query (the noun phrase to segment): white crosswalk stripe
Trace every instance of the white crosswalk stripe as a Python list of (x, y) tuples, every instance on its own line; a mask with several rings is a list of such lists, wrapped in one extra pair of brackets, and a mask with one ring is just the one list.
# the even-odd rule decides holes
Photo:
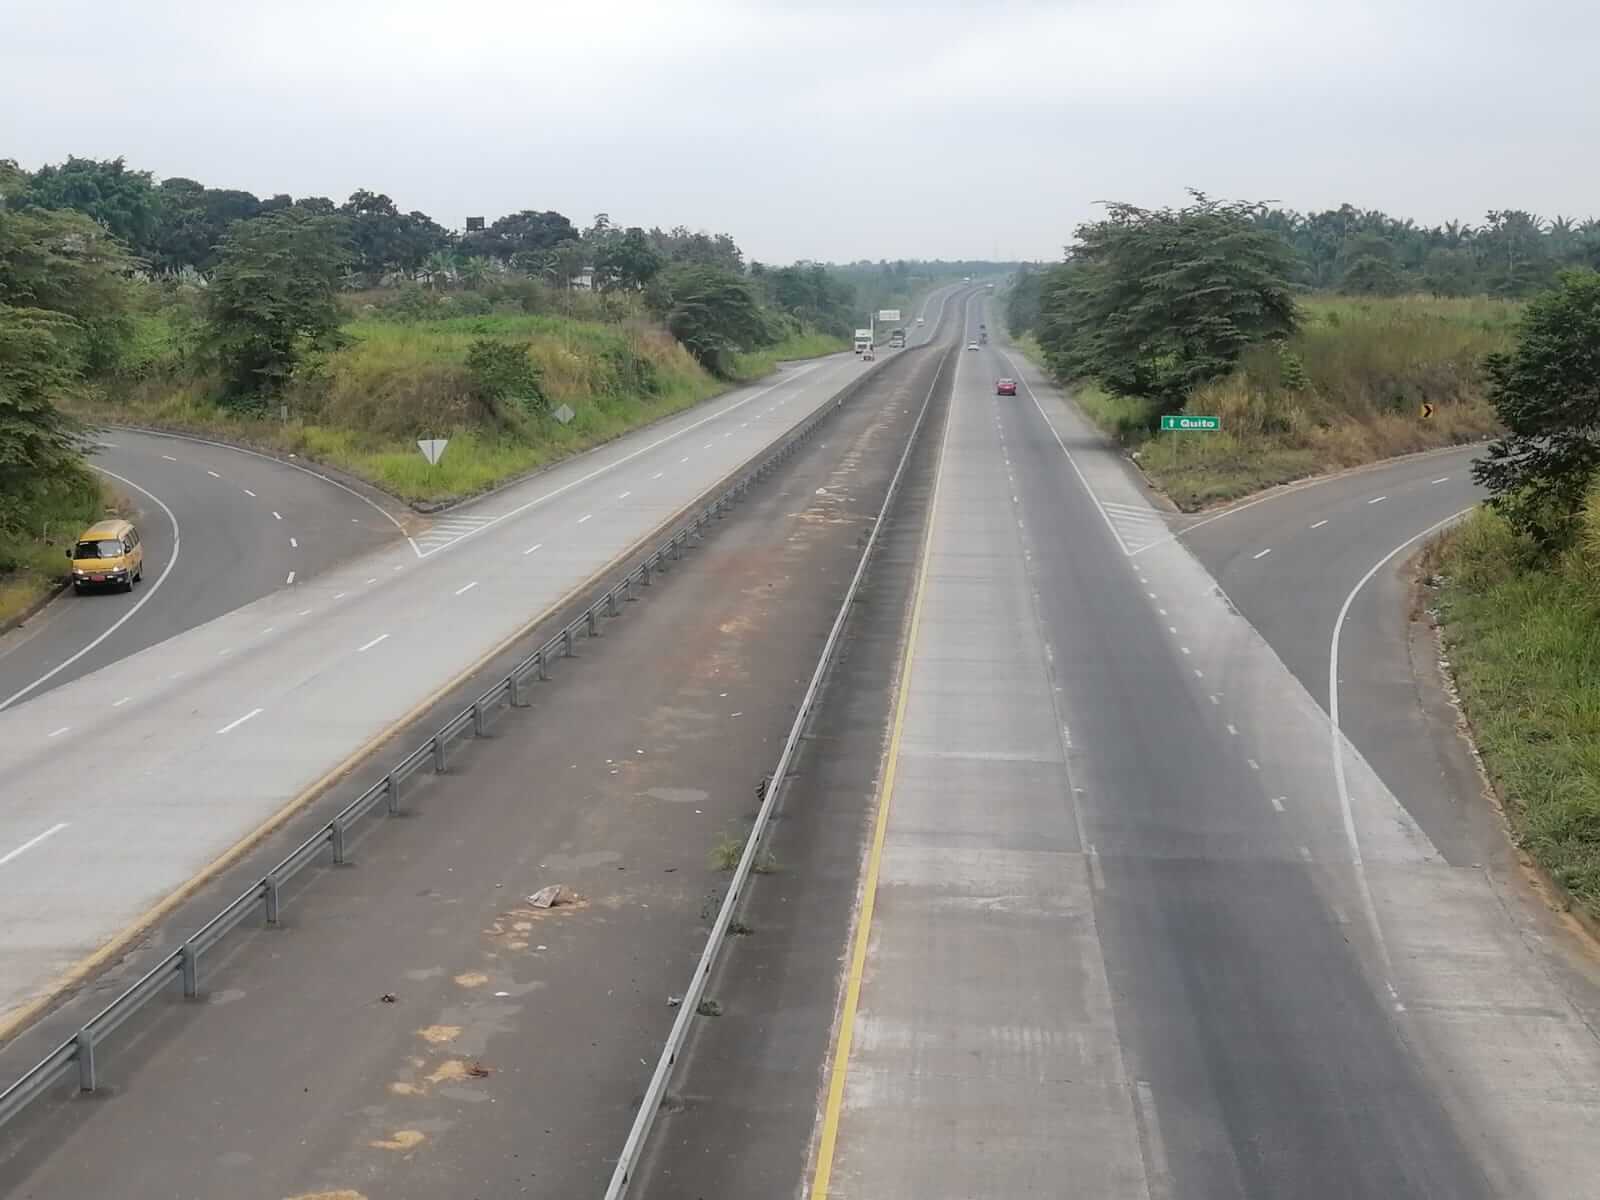
[(1170, 529), (1163, 514), (1154, 508), (1106, 501), (1102, 501), (1100, 505), (1130, 553), (1135, 553), (1149, 546), (1165, 540), (1170, 536)]
[(435, 520), (425, 532), (415, 536), (414, 540), (419, 552), (424, 556), (441, 549), (482, 528), (494, 518), (488, 516), (447, 516)]

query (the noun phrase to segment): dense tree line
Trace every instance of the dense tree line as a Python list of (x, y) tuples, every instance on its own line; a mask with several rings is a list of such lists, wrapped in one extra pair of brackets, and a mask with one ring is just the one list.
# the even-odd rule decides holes
[(1297, 262), (1292, 282), (1309, 289), (1375, 295), (1423, 292), (1441, 296), (1492, 295), (1523, 298), (1551, 286), (1560, 270), (1575, 267), (1600, 268), (1600, 220), (1557, 217), (1548, 220), (1523, 210), (1492, 210), (1478, 226), (1454, 221), (1432, 227), (1347, 204), (1336, 209), (1304, 214), (1288, 209), (1259, 207), (1252, 210), (1256, 224), (1281, 236), (1294, 252)]

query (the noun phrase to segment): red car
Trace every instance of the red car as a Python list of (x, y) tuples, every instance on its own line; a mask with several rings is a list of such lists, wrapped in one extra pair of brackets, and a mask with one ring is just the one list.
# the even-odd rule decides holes
[(1015, 380), (1007, 378), (1002, 378), (997, 381), (996, 386), (996, 394), (1006, 396), (1016, 396), (1017, 392), (1017, 384)]

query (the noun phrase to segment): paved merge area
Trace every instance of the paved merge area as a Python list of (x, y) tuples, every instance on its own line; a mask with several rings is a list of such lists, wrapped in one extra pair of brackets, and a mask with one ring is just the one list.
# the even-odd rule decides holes
[[(932, 348), (894, 361), (709, 537), (534, 693), (532, 710), (502, 715), (486, 740), (455, 751), (449, 774), (407, 790), (408, 816), (381, 824), (353, 848), (354, 866), (316, 870), (297, 882), (279, 931), (242, 930), (207, 970), (200, 1003), (169, 996), (119, 1032), (100, 1053), (105, 1092), (42, 1105), (0, 1136), (0, 1193), (40, 1200), (116, 1193), (120, 1200), (179, 1196), (568, 1197), (600, 1195), (674, 1013), (668, 999), (686, 984), (727, 877), (710, 860), (719, 841), (742, 838), (756, 807), (756, 783), (771, 768), (939, 360)], [(552, 882), (574, 889), (577, 903), (536, 911), (524, 898)], [(163, 947), (197, 922), (166, 922), (150, 940)], [(232, 894), (230, 883), (191, 904), (196, 918)], [(262, 848), (260, 861), (281, 854), (287, 835)], [(125, 980), (109, 977), (80, 1011)]]
[[(1473, 861), (1468, 797), (1443, 807), (1439, 742), (1367, 754), (1382, 725), (1364, 714), (1350, 738), (1331, 730), (1326, 703), (1331, 625), (1343, 608), (1342, 708), (1416, 706), (1417, 690), (1374, 687), (1370, 664), (1408, 643), (1403, 606), (1386, 623), (1359, 581), (1395, 546), (1448, 513), (1449, 466), (1331, 482), (1308, 521), (1314, 488), (1285, 503), (1282, 520), (1220, 545), (1229, 517), (1181, 536), (1111, 449), (1031, 370), (994, 348), (962, 353), (900, 709), (879, 690), (876, 726), (892, 721), (881, 844), (867, 825), (860, 850), (873, 912), (829, 963), (808, 935), (794, 932), (790, 956), (768, 946), (721, 986), (724, 996), (775, 996), (774, 980), (832, 968), (844, 984), (833, 1062), (771, 1067), (803, 1053), (782, 1008), (738, 1031), (737, 1054), (716, 1052), (723, 1026), (702, 1028), (649, 1195), (787, 1194), (859, 1198), (1089, 1195), (1104, 1197), (1580, 1196), (1600, 1177), (1594, 1080), (1600, 1079), (1593, 979), (1552, 922), (1492, 864)], [(748, 1123), (749, 1144), (707, 1130), (697, 1163), (688, 1119), (756, 1064), (767, 1083), (817, 1107), (809, 1138), (761, 1117), (783, 1105), (772, 1093)], [(1252, 586), (1239, 563), (1272, 564), (1300, 535), (1338, 536), (1308, 552), (1318, 565), (1341, 555), (1348, 571), (1281, 570)], [(802, 1166), (782, 1189), (740, 1190), (767, 1159)], [(992, 395), (998, 374), (1030, 382), (1016, 401)], [(1270, 639), (1251, 626), (1251, 612), (1285, 617)], [(840, 688), (829, 703), (872, 713), (863, 696)], [(1206, 568), (1236, 563), (1225, 593)], [(1295, 651), (1319, 628), (1325, 657)], [(865, 770), (836, 784), (860, 792)]]

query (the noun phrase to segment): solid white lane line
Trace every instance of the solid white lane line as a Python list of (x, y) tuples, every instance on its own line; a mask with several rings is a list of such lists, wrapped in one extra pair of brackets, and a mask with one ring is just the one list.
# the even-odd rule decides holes
[(388, 632), (380, 635), (358, 648), (357, 652), (362, 653), (374, 647), (387, 639), (390, 635)]
[(1314, 530), (1323, 527), (1329, 523), (1329, 519), (1325, 519), (1315, 522), (1309, 527)]
[(181, 533), (177, 519), (166, 503), (143, 487), (124, 477), (91, 463), (91, 469), (116, 480), (141, 493), (159, 506), (170, 522), (173, 532), (172, 553), (161, 573), (138, 600), (112, 624), (86, 645), (44, 674), (0, 702), (1, 711), (25, 696), (99, 646), (125, 623), (132, 618), (155, 596), (177, 563), (181, 547)]
[(220, 474), (212, 470), (208, 469), (207, 474), (214, 478), (221, 478)]
[(70, 726), (63, 726), (52, 731), (45, 736), (52, 739), (62, 735), (69, 731)]
[(592, 513), (585, 515), (578, 519), (577, 524), (582, 524), (591, 519)]
[(120, 707), (128, 702), (132, 698), (129, 696), (125, 696), (114, 702), (111, 707), (115, 708)]
[(624, 500), (632, 495), (631, 489), (630, 491), (625, 491), (619, 494), (618, 499), (620, 501)]
[(523, 556), (531, 555), (533, 553), (542, 548), (542, 543), (537, 543), (522, 551)]
[(296, 572), (292, 570), (288, 573), (286, 580), (286, 585), (291, 585), (294, 583)]
[(1280, 797), (1271, 797), (1270, 802), (1275, 811), (1281, 813), (1285, 812), (1285, 806), (1283, 802), (1284, 798)]
[(455, 591), (454, 595), (460, 596), (478, 586), (478, 581), (472, 581)]
[(258, 715), (264, 710), (258, 707), (224, 726), (215, 732), (219, 735), (224, 735)]
[(160, 456), (167, 461), (176, 462), (179, 460), (175, 457), (170, 455), (165, 455)]
[(1435, 479), (1430, 482), (1433, 484), (1437, 484), (1445, 482), (1451, 477), (1446, 476)]
[(256, 493), (251, 490), (247, 488), (241, 490), (243, 490), (245, 494), (253, 498), (256, 498)]
[(25, 842), (13, 850), (0, 857), (0, 866), (4, 866), (67, 827), (69, 823), (61, 822)]
[(1270, 547), (1260, 551), (1253, 556), (1256, 561), (1268, 555), (1272, 552)]
[(295, 537), (291, 536), (290, 540), (291, 548), (298, 548), (298, 543)]
[(1387, 496), (1379, 496), (1366, 501), (1370, 505), (1380, 503), (1387, 499)]

